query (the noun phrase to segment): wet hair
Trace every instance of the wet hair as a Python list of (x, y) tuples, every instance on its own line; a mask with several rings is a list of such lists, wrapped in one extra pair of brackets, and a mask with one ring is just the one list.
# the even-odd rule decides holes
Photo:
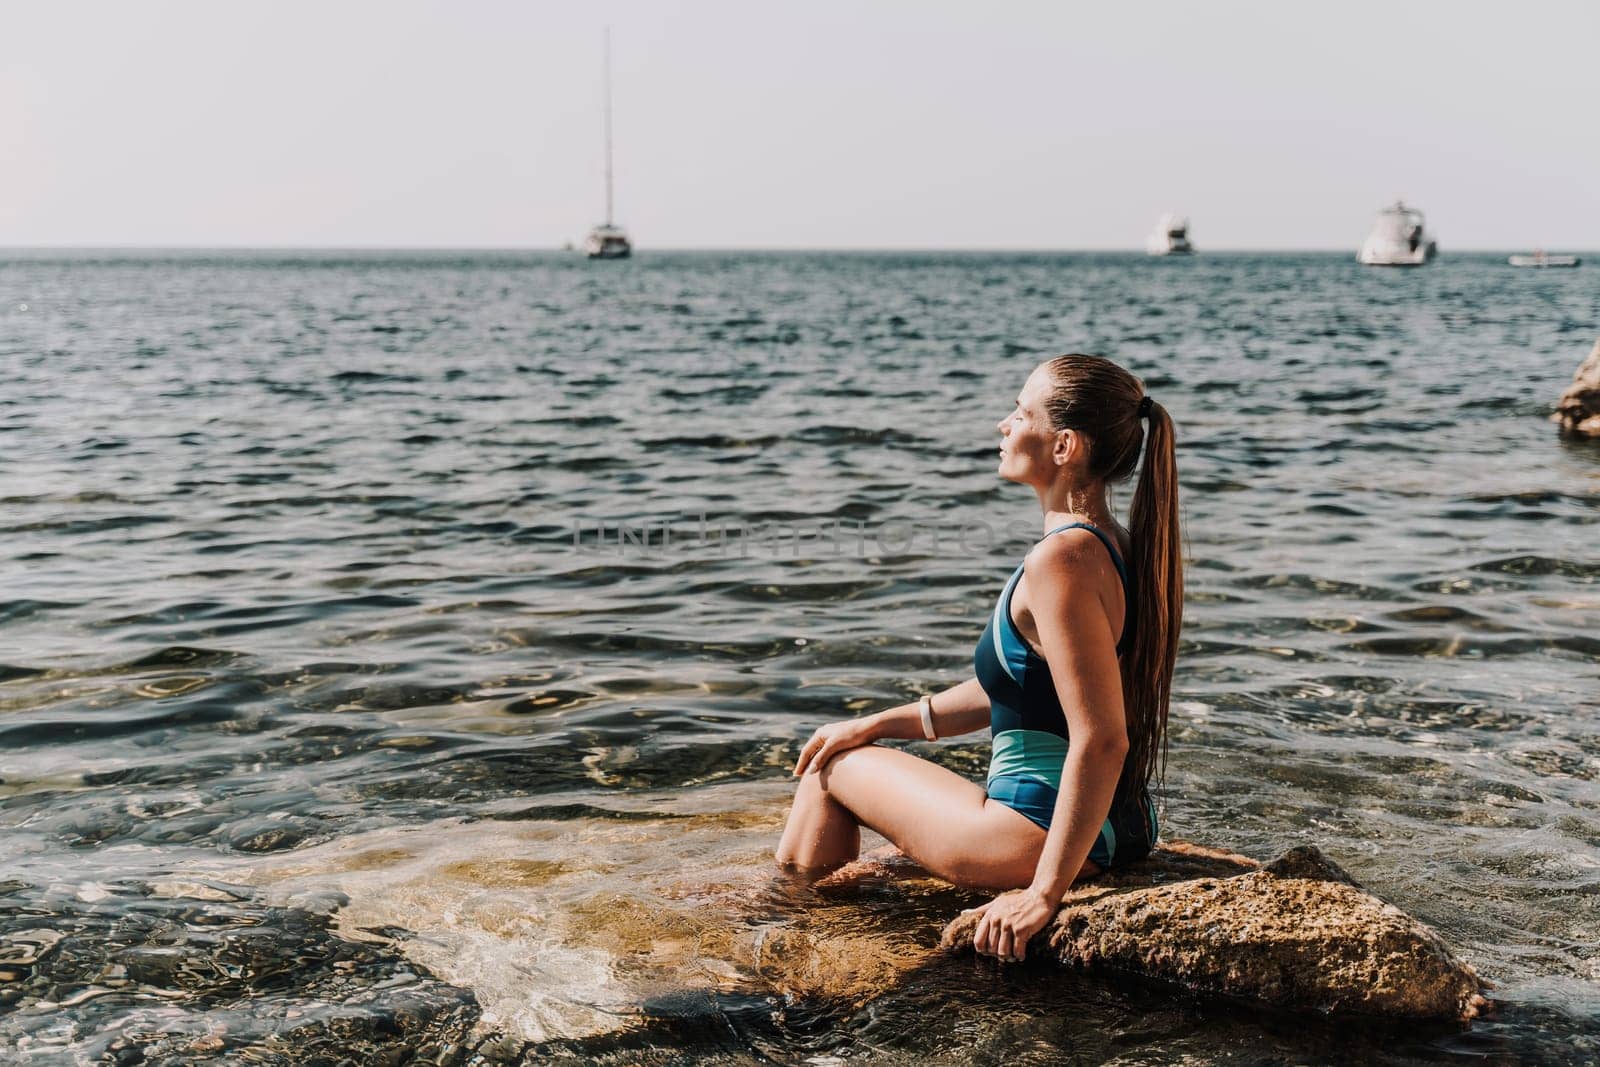
[(1128, 526), (1131, 538), (1129, 622), (1136, 627), (1121, 662), (1121, 679), (1129, 746), (1118, 791), (1141, 790), (1164, 772), (1167, 746), (1167, 717), (1183, 607), (1183, 572), (1174, 425), (1163, 405), (1147, 398), (1141, 380), (1106, 358), (1070, 353), (1045, 362), (1052, 383), (1043, 405), (1052, 430), (1077, 430), (1088, 438), (1088, 473), (1112, 485), (1133, 477), (1143, 444), (1144, 458), (1132, 499)]

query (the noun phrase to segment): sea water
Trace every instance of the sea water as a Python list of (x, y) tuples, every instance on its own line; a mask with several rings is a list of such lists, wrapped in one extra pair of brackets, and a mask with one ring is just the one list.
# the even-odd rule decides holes
[[(1592, 271), (1514, 272), (1497, 256), (1449, 256), (1416, 272), (1361, 269), (1350, 255), (1208, 255), (1185, 261), (1088, 254), (650, 254), (614, 264), (549, 253), (11, 253), (0, 268), (0, 1044), (41, 1063), (221, 1056), (294, 1063), (295, 1048), (387, 1049), (399, 1034), (467, 1035), (447, 1054), (635, 1062), (1168, 1062), (1241, 1058), (1562, 1061), (1600, 1057), (1600, 447), (1559, 440), (1545, 415), (1600, 331), (1600, 284)], [(961, 681), (998, 588), (1042, 528), (1033, 494), (996, 477), (997, 424), (1035, 363), (1066, 350), (1105, 354), (1134, 370), (1177, 421), (1189, 582), (1162, 804), (1164, 833), (1263, 857), (1314, 842), (1376, 893), (1434, 926), (1496, 985), (1497, 1013), (1468, 1027), (1368, 1027), (1278, 1015), (1140, 983), (926, 954), (963, 899), (882, 889), (824, 902), (765, 882), (799, 743), (815, 727)], [(982, 734), (912, 748), (977, 779), (987, 752)], [(786, 969), (804, 951), (827, 962), (798, 977)]]

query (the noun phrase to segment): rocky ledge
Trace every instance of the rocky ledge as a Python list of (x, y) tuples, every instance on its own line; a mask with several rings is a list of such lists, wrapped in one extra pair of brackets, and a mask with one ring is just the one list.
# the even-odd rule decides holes
[[(1485, 1005), (1482, 979), (1428, 927), (1365, 891), (1313, 846), (1299, 847), (1264, 865), (1238, 855), (1175, 843), (1158, 848), (1151, 858), (1122, 872), (1074, 887), (1055, 919), (1030, 941), (1028, 957), (1045, 957), (1074, 968), (1128, 973), (1205, 992), (1249, 999), (1279, 1008), (1417, 1019), (1470, 1019)], [(950, 952), (971, 951), (977, 915), (965, 912), (946, 928), (941, 945)]]
[(1583, 437), (1600, 437), (1600, 341), (1594, 347), (1575, 373), (1573, 381), (1559, 399), (1556, 410), (1551, 417), (1564, 434)]

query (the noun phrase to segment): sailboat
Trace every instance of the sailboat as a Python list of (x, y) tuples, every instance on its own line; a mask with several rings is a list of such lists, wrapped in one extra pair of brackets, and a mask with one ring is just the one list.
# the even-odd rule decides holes
[(587, 236), (584, 246), (587, 256), (592, 259), (615, 259), (628, 258), (631, 254), (631, 244), (625, 230), (613, 220), (612, 122), (611, 115), (610, 37), (608, 27), (605, 33), (604, 65), (605, 77), (604, 105), (606, 206), (605, 222), (594, 227)]

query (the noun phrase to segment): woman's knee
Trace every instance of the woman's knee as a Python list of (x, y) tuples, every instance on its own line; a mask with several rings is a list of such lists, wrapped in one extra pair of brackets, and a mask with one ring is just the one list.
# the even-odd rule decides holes
[(851, 782), (859, 778), (866, 767), (885, 751), (873, 744), (844, 750), (834, 754), (820, 768), (817, 775), (818, 785), (824, 792), (831, 793), (840, 788), (848, 789)]
[(825, 789), (820, 780), (821, 775), (807, 772), (799, 777), (794, 794), (794, 809), (798, 810), (826, 803), (828, 799)]

